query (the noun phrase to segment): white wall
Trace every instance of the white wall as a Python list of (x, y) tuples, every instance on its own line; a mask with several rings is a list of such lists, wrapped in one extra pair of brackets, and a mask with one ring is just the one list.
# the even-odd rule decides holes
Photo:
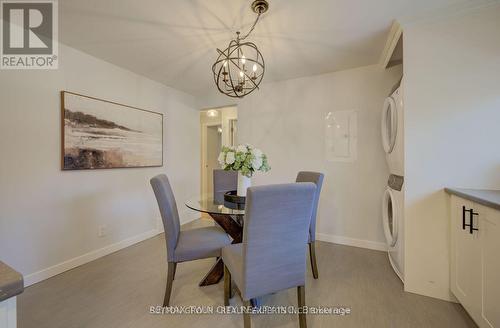
[(500, 189), (500, 26), (500, 6), (496, 5), (466, 13), (462, 13), (437, 21), (404, 26), (405, 122), (405, 131), (406, 237), (406, 279), (405, 288), (409, 291), (450, 300), (449, 283), (449, 239), (448, 198), (443, 190), (444, 186)]
[[(253, 184), (280, 183), (294, 181), (298, 170), (316, 170), (325, 173), (325, 181), (321, 197), (317, 229), (320, 239), (378, 249), (384, 249), (385, 245), (381, 221), (381, 200), (388, 178), (388, 170), (380, 140), (380, 118), (383, 101), (400, 77), (401, 67), (396, 67), (386, 72), (380, 71), (375, 65), (328, 74), (265, 84), (259, 90), (238, 102), (238, 140), (242, 143), (250, 143), (260, 148), (268, 155), (272, 169), (268, 174), (258, 173), (253, 180)], [(358, 161), (351, 163), (326, 162), (324, 151), (324, 118), (329, 111), (358, 110)], [(216, 88), (204, 97), (204, 107), (235, 103), (233, 99), (217, 95)]]
[[(193, 216), (182, 204), (185, 199), (199, 192), (199, 114), (195, 100), (190, 96), (68, 47), (60, 45), (60, 69), (52, 71), (0, 71), (0, 259), (26, 275), (28, 284), (154, 234), (157, 230), (158, 209), (149, 182), (150, 177), (160, 173), (167, 173), (171, 179), (182, 217), (186, 220)], [(164, 113), (164, 166), (157, 168), (138, 168), (84, 171), (60, 171), (60, 90), (72, 91)], [(108, 236), (98, 238), (98, 226), (106, 224)], [(41, 272), (64, 261), (68, 262)]]

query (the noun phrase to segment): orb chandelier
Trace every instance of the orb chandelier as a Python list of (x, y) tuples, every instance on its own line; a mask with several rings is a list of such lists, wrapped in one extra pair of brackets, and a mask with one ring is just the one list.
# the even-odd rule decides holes
[(259, 87), (264, 75), (265, 69), (264, 59), (261, 53), (255, 44), (244, 40), (249, 36), (254, 29), (261, 15), (268, 10), (270, 4), (265, 0), (255, 0), (252, 4), (251, 9), (257, 14), (257, 18), (246, 35), (240, 37), (240, 31), (236, 32), (236, 39), (231, 40), (228, 47), (224, 50), (216, 49), (219, 55), (212, 68), (215, 84), (220, 92), (230, 97), (241, 98), (249, 94)]

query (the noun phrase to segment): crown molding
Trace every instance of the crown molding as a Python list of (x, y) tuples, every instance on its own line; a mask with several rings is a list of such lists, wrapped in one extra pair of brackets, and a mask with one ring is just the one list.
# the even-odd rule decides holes
[(459, 16), (472, 11), (500, 5), (500, 0), (475, 0), (473, 1), (467, 1), (452, 5), (447, 6), (437, 10), (429, 11), (418, 15), (401, 17), (393, 21), (383, 50), (379, 61), (379, 65), (382, 70), (387, 68), (395, 48), (400, 38), (402, 38), (404, 30), (409, 27), (425, 23), (429, 23), (441, 21), (451, 17)]

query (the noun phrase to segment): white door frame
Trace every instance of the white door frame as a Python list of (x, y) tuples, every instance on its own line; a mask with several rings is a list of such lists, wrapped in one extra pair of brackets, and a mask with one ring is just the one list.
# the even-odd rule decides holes
[(211, 122), (209, 123), (201, 123), (201, 178), (202, 176), (201, 183), (201, 194), (205, 194), (207, 190), (207, 184), (208, 176), (204, 173), (206, 173), (207, 157), (207, 150), (206, 152), (207, 144), (207, 131), (208, 127), (215, 126), (221, 126), (221, 122)]

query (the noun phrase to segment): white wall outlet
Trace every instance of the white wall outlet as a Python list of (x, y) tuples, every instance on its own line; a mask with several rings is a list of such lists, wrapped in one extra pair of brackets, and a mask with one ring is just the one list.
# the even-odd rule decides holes
[(107, 225), (100, 225), (98, 228), (98, 237), (103, 237), (107, 235)]

